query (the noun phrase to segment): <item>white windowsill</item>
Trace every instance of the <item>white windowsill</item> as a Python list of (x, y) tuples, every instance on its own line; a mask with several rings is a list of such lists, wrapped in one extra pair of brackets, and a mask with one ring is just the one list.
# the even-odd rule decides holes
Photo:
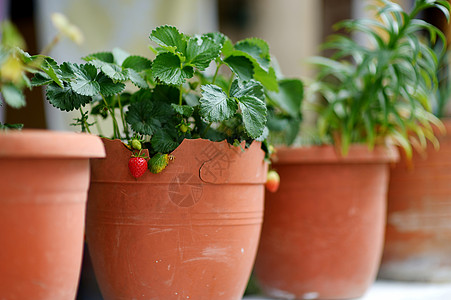
[[(439, 284), (417, 283), (404, 282), (386, 281), (377, 281), (368, 291), (366, 295), (358, 300), (433, 300), (451, 300), (451, 283)], [(242, 298), (244, 300), (270, 300), (271, 298), (250, 296)]]

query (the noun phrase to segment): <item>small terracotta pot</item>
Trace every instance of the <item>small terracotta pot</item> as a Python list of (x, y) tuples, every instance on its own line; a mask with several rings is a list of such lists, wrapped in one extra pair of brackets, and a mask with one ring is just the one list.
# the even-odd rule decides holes
[(89, 157), (101, 157), (105, 155), (101, 140), (94, 136), (82, 134), (25, 130), (20, 132), (12, 131), (0, 134), (0, 298), (11, 300), (33, 299), (52, 300), (75, 299), (82, 257), (85, 210), (89, 180)]
[(444, 120), (448, 134), (444, 136), (438, 135), (440, 142), (440, 150), (436, 151), (432, 146), (428, 148), (425, 158), (414, 152), (413, 161), (413, 167), (409, 169), (406, 164), (404, 156), (400, 163), (391, 170), (388, 197), (388, 214), (384, 254), (379, 275), (381, 278), (398, 280), (447, 282), (451, 282), (451, 120)]
[(104, 299), (194, 299), (198, 300), (241, 299), (254, 262), (262, 223), (264, 187), (267, 169), (260, 143), (254, 143), (244, 152), (238, 147), (234, 147), (225, 142), (218, 143), (200, 139), (184, 141), (172, 154), (175, 158), (161, 174), (152, 174), (148, 171), (136, 180), (130, 173), (126, 165), (132, 153), (119, 141), (104, 140), (108, 158), (92, 161), (92, 179), (89, 194), (87, 218), (87, 238), (94, 269)]
[(362, 296), (375, 279), (382, 252), (385, 221), (386, 198), (389, 170), (389, 163), (397, 159), (397, 151), (393, 148), (376, 147), (373, 152), (369, 152), (366, 146), (352, 146), (347, 157), (338, 157), (331, 146), (325, 146), (298, 148), (282, 148), (277, 151), (277, 156), (273, 166), (282, 178), (278, 192), (266, 194), (265, 214), (260, 245), (255, 266), (255, 274), (264, 291), (269, 295), (279, 299), (341, 299), (356, 298)]

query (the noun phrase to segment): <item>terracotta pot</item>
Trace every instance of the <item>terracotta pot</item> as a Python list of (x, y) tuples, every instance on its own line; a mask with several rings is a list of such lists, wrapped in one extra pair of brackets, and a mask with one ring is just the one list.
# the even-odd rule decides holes
[(391, 171), (388, 196), (388, 213), (385, 248), (379, 277), (387, 279), (429, 281), (451, 281), (451, 120), (444, 121), (448, 134), (444, 136), (439, 136), (440, 144), (440, 150), (436, 151), (432, 146), (428, 148), (425, 158), (415, 153), (413, 157), (413, 168), (407, 168), (404, 157), (398, 165)]
[(108, 158), (92, 161), (92, 178), (88, 204), (87, 221), (87, 238), (94, 269), (104, 299), (194, 299), (198, 300), (241, 299), (254, 262), (262, 223), (264, 186), (267, 170), (260, 144), (256, 142), (244, 152), (224, 142), (218, 143), (200, 139), (196, 140), (185, 140), (172, 154), (175, 158), (161, 174), (147, 172), (136, 180), (130, 173), (126, 165), (132, 153), (119, 141), (104, 140)]
[(0, 292), (0, 298), (11, 300), (35, 299), (50, 300), (74, 299), (78, 282), (82, 257), (85, 210), (89, 180), (89, 157), (101, 157), (105, 155), (102, 143), (99, 138), (90, 135), (44, 131), (26, 131), (13, 131), (0, 133)]
[(255, 273), (264, 291), (269, 295), (279, 299), (347, 299), (362, 296), (375, 279), (382, 251), (385, 222), (386, 196), (390, 162), (397, 159), (397, 151), (393, 148), (376, 148), (373, 152), (369, 152), (366, 146), (352, 146), (347, 157), (338, 157), (331, 146), (323, 146), (292, 149), (286, 148), (279, 149), (273, 167), (280, 173), (281, 183), (278, 192), (266, 194), (265, 214), (260, 245), (255, 266)]

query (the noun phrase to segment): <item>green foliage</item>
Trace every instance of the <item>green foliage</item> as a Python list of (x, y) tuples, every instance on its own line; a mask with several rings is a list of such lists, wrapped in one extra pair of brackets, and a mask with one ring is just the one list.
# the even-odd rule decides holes
[[(138, 138), (153, 157), (148, 164), (151, 171), (157, 173), (168, 160), (167, 154), (174, 150), (185, 138), (204, 138), (216, 141), (227, 139), (231, 144), (245, 141), (248, 146), (251, 141), (256, 139), (264, 141), (268, 135), (267, 120), (267, 95), (285, 95), (270, 102), (272, 111), (285, 109), (299, 111), (302, 97), (302, 89), (288, 88), (288, 82), (301, 82), (294, 80), (277, 80), (267, 43), (259, 38), (246, 39), (234, 44), (225, 36), (219, 32), (190, 36), (186, 35), (173, 26), (164, 25), (157, 28), (150, 33), (150, 40), (155, 44), (153, 49), (156, 55), (153, 61), (145, 57), (130, 54), (118, 48), (110, 52), (99, 52), (84, 57), (85, 64), (76, 64), (68, 62), (58, 65), (53, 60), (46, 60), (48, 68), (36, 73), (32, 81), (33, 86), (47, 85), (47, 97), (52, 105), (66, 111), (79, 109), (82, 117), (76, 121), (87, 132), (90, 125), (87, 120), (86, 113), (81, 110), (86, 104), (91, 104), (90, 114), (104, 118), (111, 117), (113, 121), (113, 138), (127, 139)], [(133, 83), (138, 89), (133, 92), (125, 92), (126, 83)], [(206, 70), (210, 65), (215, 72), (213, 76), (209, 76)]]
[(388, 0), (381, 0), (383, 6), (376, 8), (378, 19), (348, 20), (335, 25), (337, 29), (345, 29), (351, 34), (359, 32), (369, 45), (365, 45), (343, 35), (333, 35), (323, 47), (336, 50), (332, 58), (318, 57), (311, 60), (319, 67), (318, 79), (311, 88), (321, 94), (325, 101), (317, 107), (320, 114), (318, 125), (321, 135), (331, 137), (345, 155), (351, 143), (365, 143), (371, 148), (376, 144), (384, 143), (386, 138), (390, 138), (403, 147), (409, 157), (412, 152), (412, 145), (426, 146), (426, 139), (436, 142), (430, 123), (441, 125), (432, 113), (428, 97), (437, 87), (437, 75), (438, 57), (421, 33), (425, 30), (429, 32), (429, 38), (433, 43), (438, 38), (446, 45), (444, 35), (434, 26), (415, 18), (424, 8), (435, 7), (443, 11), (449, 19), (449, 5), (446, 1), (416, 0), (411, 13), (404, 12), (399, 5)]

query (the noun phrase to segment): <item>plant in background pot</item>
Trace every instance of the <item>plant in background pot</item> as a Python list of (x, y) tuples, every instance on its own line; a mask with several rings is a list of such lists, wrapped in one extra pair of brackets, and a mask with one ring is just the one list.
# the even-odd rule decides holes
[(448, 225), (449, 219), (449, 210), (451, 206), (451, 120), (446, 117), (445, 109), (451, 95), (451, 84), (449, 76), (449, 50), (444, 54), (439, 52), (439, 88), (435, 96), (430, 94), (434, 105), (433, 113), (440, 118), (445, 126), (447, 133), (437, 136), (441, 147), (435, 150), (430, 143), (423, 154), (414, 153), (412, 159), (412, 168), (407, 167), (405, 162), (406, 158), (402, 154), (400, 163), (391, 169), (388, 196), (387, 223), (385, 238), (385, 245), (379, 274), (379, 278), (399, 280), (437, 282), (451, 282), (451, 261), (449, 254), (451, 250), (450, 229)]
[[(96, 276), (105, 299), (143, 298), (162, 299), (241, 299), (256, 253), (263, 213), (263, 198), (267, 169), (265, 154), (269, 148), (265, 140), (268, 133), (266, 94), (287, 91), (277, 78), (266, 42), (256, 38), (245, 39), (234, 44), (220, 32), (189, 36), (172, 26), (165, 25), (152, 30), (150, 40), (158, 46), (152, 49), (156, 55), (153, 60), (140, 56), (131, 55), (120, 49), (88, 55), (83, 65), (67, 62), (54, 66), (56, 79), (40, 71), (33, 80), (34, 85), (47, 84), (47, 97), (52, 105), (66, 111), (80, 110), (80, 118), (75, 121), (85, 131), (89, 131), (92, 124), (88, 117), (94, 115), (112, 119), (113, 139), (103, 139), (107, 154), (106, 159), (92, 160), (92, 167), (87, 216), (87, 240)], [(125, 91), (126, 83), (134, 84), (135, 91)], [(214, 73), (211, 77), (204, 71), (212, 64)], [(82, 108), (87, 104), (91, 105), (90, 114)]]
[[(82, 257), (85, 210), (89, 180), (89, 157), (104, 157), (105, 153), (100, 138), (91, 135), (37, 130), (11, 130), (23, 127), (20, 125), (0, 124), (0, 232), (2, 249), (0, 253), (0, 294), (2, 299), (75, 299)], [(0, 82), (3, 99), (12, 109), (26, 105), (23, 89), (31, 85), (26, 74), (39, 71), (52, 73), (44, 59), (51, 60), (41, 55), (31, 56), (22, 50), (25, 44), (12, 24), (5, 22), (2, 26), (2, 42), (0, 48)]]
[(389, 174), (389, 163), (397, 161), (397, 150), (389, 144), (399, 144), (409, 158), (413, 147), (424, 148), (428, 139), (437, 143), (431, 123), (441, 127), (441, 123), (430, 111), (429, 95), (437, 86), (437, 58), (430, 46), (421, 39), (419, 32), (425, 29), (430, 32), (431, 38), (445, 38), (436, 28), (416, 17), (424, 8), (437, 7), (447, 14), (449, 7), (446, 1), (433, 1), (417, 0), (410, 13), (404, 12), (398, 4), (386, 0), (374, 2), (377, 18), (343, 21), (336, 26), (347, 30), (352, 34), (359, 33), (365, 44), (343, 35), (334, 35), (324, 46), (336, 51), (332, 58), (317, 57), (312, 60), (318, 68), (318, 78), (310, 86), (312, 93), (318, 93), (324, 98), (322, 103), (311, 103), (319, 113), (317, 127), (321, 138), (325, 141), (331, 141), (333, 145), (278, 149), (273, 165), (282, 178), (278, 193), (267, 195), (262, 235), (256, 262), (255, 273), (263, 289), (272, 296), (289, 299), (340, 299), (360, 297), (375, 279), (382, 253), (386, 211), (386, 197)]

